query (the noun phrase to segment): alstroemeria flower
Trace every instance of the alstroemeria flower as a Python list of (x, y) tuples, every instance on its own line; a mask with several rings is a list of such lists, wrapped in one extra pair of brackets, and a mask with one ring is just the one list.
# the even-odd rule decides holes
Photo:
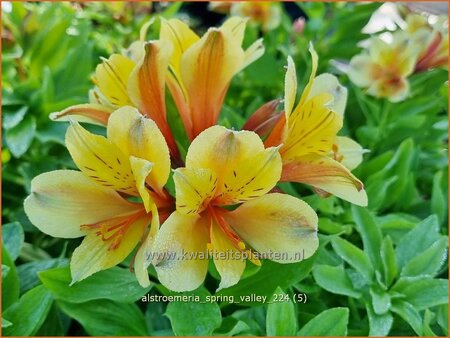
[(233, 76), (262, 55), (264, 51), (261, 39), (253, 43), (247, 50), (243, 50), (242, 45), (246, 23), (246, 19), (231, 17), (219, 28), (211, 28), (200, 38), (184, 23), (177, 19), (161, 20), (160, 41), (170, 41), (174, 48), (170, 61), (170, 71), (167, 79), (167, 83), (176, 104), (189, 139), (193, 140), (199, 133), (217, 123), (222, 104)]
[(143, 285), (149, 285), (146, 255), (152, 243), (159, 225), (158, 213), (170, 213), (172, 201), (163, 188), (170, 174), (170, 162), (169, 151), (163, 136), (154, 122), (144, 117), (131, 107), (124, 107), (111, 114), (107, 129), (107, 138), (92, 134), (75, 122), (68, 128), (66, 136), (66, 145), (76, 165), (82, 171), (58, 170), (42, 174), (34, 178), (31, 185), (31, 193), (24, 203), (25, 210), (31, 222), (43, 232), (54, 237), (68, 238), (85, 237), (81, 245), (74, 251), (71, 261), (72, 282), (81, 280), (100, 270), (107, 269), (123, 261), (141, 241), (141, 245), (135, 257), (135, 269), (138, 280)]
[(415, 45), (418, 52), (418, 57), (415, 69), (416, 72), (423, 71), (432, 68), (443, 66), (447, 66), (448, 62), (448, 45), (449, 41), (448, 36), (448, 18), (440, 17), (436, 24), (433, 25), (429, 24), (427, 19), (425, 16), (417, 14), (409, 14), (406, 19), (407, 26), (406, 28), (406, 32)]
[[(309, 184), (319, 191), (324, 191), (358, 205), (367, 206), (367, 196), (362, 183), (339, 161), (343, 159), (335, 158), (336, 148), (340, 139), (336, 137), (338, 132), (342, 127), (347, 95), (347, 90), (339, 84), (337, 78), (330, 74), (322, 74), (316, 77), (317, 61), (317, 55), (311, 45), (310, 51), (312, 56), (312, 70), (309, 81), (304, 90), (298, 103), (294, 108), (297, 89), (297, 78), (293, 60), (289, 56), (285, 82), (285, 115), (275, 127), (265, 143), (267, 147), (282, 144), (280, 151), (283, 163), (283, 169), (281, 181), (297, 182)], [(357, 142), (351, 143), (347, 142), (346, 147), (358, 152)], [(357, 164), (353, 158), (352, 163)]]
[(350, 80), (358, 86), (367, 89), (367, 94), (381, 98), (387, 98), (393, 102), (397, 102), (406, 98), (409, 93), (409, 84), (406, 78), (414, 72), (417, 58), (417, 51), (412, 40), (407, 37), (403, 32), (398, 31), (393, 35), (393, 39), (390, 43), (386, 42), (379, 37), (375, 37), (370, 40), (370, 45), (367, 51), (353, 57), (350, 62), (350, 69), (348, 73)]
[(70, 115), (80, 121), (106, 125), (110, 114), (118, 108), (126, 106), (134, 106), (145, 116), (155, 121), (165, 138), (174, 159), (179, 161), (179, 154), (177, 146), (168, 124), (166, 115), (165, 94), (166, 74), (169, 62), (173, 49), (171, 44), (166, 41), (157, 40), (144, 42), (144, 38), (147, 26), (144, 26), (141, 32), (141, 40), (133, 43), (125, 55), (119, 54), (114, 54), (97, 66), (93, 78), (96, 87), (90, 91), (90, 103), (72, 106), (60, 112), (52, 113), (50, 117), (54, 120), (67, 120)]
[(255, 256), (247, 249), (247, 245), (272, 260), (282, 263), (292, 263), (310, 257), (318, 247), (317, 228), (318, 218), (314, 211), (304, 202), (292, 196), (270, 192), (280, 178), (282, 163), (277, 147), (265, 148), (258, 135), (249, 131), (232, 131), (220, 126), (214, 126), (201, 133), (192, 143), (187, 153), (186, 167), (175, 170), (174, 177), (176, 192), (176, 210), (163, 224), (156, 237), (154, 245), (154, 263), (160, 282), (166, 287), (175, 291), (193, 290), (202, 284), (207, 272), (208, 260), (204, 258), (207, 251), (212, 253), (214, 263), (221, 277), (219, 289), (231, 286), (238, 282), (245, 268), (245, 253), (254, 263), (259, 264)]
[(237, 2), (232, 4), (230, 11), (232, 15), (249, 18), (251, 22), (254, 22), (260, 25), (263, 31), (268, 31), (276, 28), (280, 25), (281, 21), (281, 8), (279, 3), (266, 1), (267, 2), (248, 1), (243, 2)]

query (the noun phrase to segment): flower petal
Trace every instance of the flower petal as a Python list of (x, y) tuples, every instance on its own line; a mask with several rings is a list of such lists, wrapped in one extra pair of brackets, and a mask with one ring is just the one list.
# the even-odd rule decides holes
[(107, 129), (108, 139), (112, 141), (124, 154), (129, 155), (143, 159), (153, 163), (153, 168), (146, 180), (155, 190), (161, 190), (166, 183), (170, 173), (170, 158), (168, 146), (163, 136), (155, 122), (142, 116), (136, 109), (129, 107), (124, 107), (114, 112), (110, 117)]
[(282, 167), (281, 157), (277, 147), (272, 147), (250, 155), (241, 161), (235, 163), (232, 168), (224, 178), (221, 185), (219, 186), (215, 203), (219, 205), (231, 205), (246, 201), (268, 193), (276, 184), (280, 178)]
[(136, 276), (139, 283), (142, 287), (148, 287), (150, 283), (148, 272), (147, 270), (151, 262), (150, 256), (151, 254), (154, 241), (159, 228), (159, 219), (157, 206), (153, 204), (152, 209), (152, 216), (151, 225), (148, 231), (148, 233), (144, 240), (141, 244), (136, 254), (135, 258), (134, 267)]
[(229, 172), (236, 162), (240, 162), (247, 158), (252, 154), (260, 152), (264, 150), (264, 146), (260, 138), (256, 133), (248, 131), (236, 131), (230, 130), (222, 126), (217, 125), (207, 129), (197, 136), (190, 146), (187, 153), (186, 160), (186, 167), (191, 168), (204, 168), (211, 169), (219, 178), (223, 177)]
[(197, 215), (184, 215), (175, 211), (160, 228), (155, 240), (153, 255), (153, 263), (157, 272), (159, 281), (167, 288), (176, 292), (189, 291), (196, 289), (203, 283), (207, 272), (208, 264), (206, 245), (208, 241), (208, 224), (206, 219), (201, 218)]
[(146, 180), (151, 172), (153, 167), (153, 163), (143, 159), (134, 156), (130, 156), (130, 164), (136, 183), (136, 187), (143, 202), (146, 211), (150, 213), (151, 207), (155, 204), (149, 193), (146, 186)]
[(192, 120), (193, 134), (195, 136), (208, 127), (214, 125), (217, 121), (227, 89), (232, 78), (241, 67), (244, 61), (244, 52), (239, 43), (229, 31), (217, 29), (210, 29), (202, 38), (185, 51), (181, 58), (180, 66), (181, 78), (187, 93)]
[(326, 105), (329, 109), (337, 113), (343, 118), (347, 100), (347, 89), (339, 83), (338, 79), (332, 74), (325, 73), (316, 77), (313, 82), (310, 89), (307, 100), (312, 98), (323, 93), (327, 93), (331, 95), (333, 99)]
[(374, 76), (374, 72), (375, 66), (370, 56), (366, 54), (361, 54), (353, 57), (350, 62), (350, 67), (348, 73), (350, 80), (355, 84), (360, 87), (369, 87), (375, 79)]
[(245, 203), (235, 210), (224, 216), (229, 223), (238, 234), (257, 251), (272, 260), (282, 263), (294, 263), (310, 257), (317, 250), (319, 242), (317, 235), (318, 218), (313, 209), (306, 203), (294, 197), (287, 195), (274, 193), (262, 196)]
[(31, 183), (31, 193), (24, 202), (25, 211), (31, 222), (43, 232), (54, 237), (70, 238), (82, 236), (84, 234), (79, 227), (84, 224), (92, 224), (111, 217), (135, 212), (141, 207), (137, 204), (130, 203), (124, 199), (112, 189), (104, 187), (94, 182), (81, 172), (69, 170), (59, 170), (42, 174), (34, 178)]
[(187, 168), (178, 168), (174, 173), (173, 178), (175, 183), (176, 193), (176, 203), (177, 211), (183, 214), (197, 214), (204, 210), (214, 196), (217, 185), (217, 176), (211, 169)]
[(237, 249), (217, 223), (212, 222), (210, 233), (212, 255), (215, 266), (221, 277), (221, 280), (218, 288), (216, 292), (224, 288), (237, 284), (245, 268), (246, 264), (241, 255), (241, 250)]
[(282, 181), (297, 182), (308, 184), (337, 196), (352, 203), (363, 206), (367, 206), (367, 196), (362, 182), (355, 177), (348, 169), (338, 162), (326, 156), (312, 154), (296, 158), (283, 166)]
[(49, 115), (50, 119), (54, 121), (69, 121), (69, 119), (74, 119), (80, 122), (88, 122), (94, 124), (103, 125), (107, 125), (109, 117), (113, 110), (106, 106), (98, 104), (92, 103), (90, 104), (81, 104), (72, 106), (65, 109), (59, 112), (54, 112)]
[(327, 106), (333, 99), (331, 95), (325, 93), (314, 96), (303, 105), (296, 108), (289, 118), (288, 130), (283, 146), (280, 151), (283, 158), (283, 162), (288, 162), (293, 158), (312, 153), (317, 153), (326, 154), (331, 151), (337, 132), (341, 129), (343, 121), (342, 117), (335, 112), (331, 111)]
[(171, 43), (173, 47), (173, 52), (170, 59), (170, 66), (173, 73), (176, 77), (180, 77), (180, 61), (182, 56), (187, 49), (196, 42), (200, 39), (197, 34), (192, 31), (185, 23), (178, 19), (171, 19), (167, 20), (161, 17), (160, 40), (172, 42)]
[(144, 234), (147, 226), (150, 220), (147, 215), (138, 219), (128, 226), (126, 230), (121, 235), (120, 241), (117, 246), (112, 247), (110, 240), (105, 240), (100, 236), (96, 235), (95, 232), (91, 232), (86, 236), (81, 244), (73, 253), (70, 264), (72, 279), (72, 284), (88, 277), (96, 272), (110, 268), (120, 263), (130, 254)]
[(361, 163), (363, 159), (363, 154), (368, 152), (368, 150), (364, 149), (361, 145), (352, 139), (348, 137), (337, 136), (336, 140), (336, 144), (335, 159), (342, 163), (345, 167), (351, 171), (357, 167)]
[(287, 64), (287, 69), (285, 77), (285, 112), (287, 119), (288, 119), (293, 109), (295, 102), (297, 90), (297, 79), (295, 65), (293, 59), (288, 55)]
[(111, 187), (116, 190), (131, 195), (137, 195), (136, 183), (132, 173), (128, 157), (114, 144), (109, 140), (102, 136), (92, 134), (80, 126), (78, 123), (74, 122), (69, 127), (66, 134), (66, 145), (75, 163), (81, 171), (94, 180), (104, 186)]
[(127, 89), (127, 84), (131, 73), (135, 67), (135, 63), (131, 60), (124, 56), (119, 54), (112, 54), (109, 59), (103, 59), (103, 63), (99, 64), (96, 68), (95, 74), (93, 78), (94, 82), (105, 97), (114, 105), (118, 107), (131, 104)]
[(171, 54), (173, 49), (170, 42), (164, 41), (150, 41), (143, 46), (145, 53), (131, 74), (128, 84), (128, 91), (133, 102), (139, 109), (142, 114), (154, 120), (160, 129), (170, 147), (176, 155), (177, 147), (166, 118), (165, 90), (166, 74)]

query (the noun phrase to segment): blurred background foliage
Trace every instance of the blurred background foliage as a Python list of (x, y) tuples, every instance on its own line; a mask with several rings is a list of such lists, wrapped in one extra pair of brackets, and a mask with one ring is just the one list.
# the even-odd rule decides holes
[[(199, 32), (220, 23), (226, 15), (208, 11), (207, 3), (101, 3), (48, 3), (2, 2), (2, 309), (2, 328), (5, 335), (208, 335), (448, 335), (448, 266), (447, 262), (448, 204), (448, 69), (434, 69), (411, 76), (411, 96), (401, 103), (394, 103), (367, 96), (363, 90), (353, 85), (342, 69), (354, 55), (360, 52), (360, 41), (370, 37), (362, 30), (383, 3), (274, 3), (281, 8), (280, 25), (265, 32), (256, 22), (248, 24), (244, 46), (262, 36), (267, 50), (263, 57), (234, 78), (224, 104), (220, 124), (239, 129), (256, 109), (269, 100), (283, 97), (285, 57), (292, 55), (296, 63), (300, 90), (306, 84), (311, 65), (307, 46), (312, 40), (319, 57), (319, 73), (334, 72), (349, 91), (343, 135), (351, 136), (369, 151), (355, 173), (365, 184), (369, 197), (369, 207), (363, 210), (333, 197), (322, 199), (303, 186), (284, 183), (279, 188), (304, 199), (318, 212), (321, 244), (317, 253), (305, 262), (287, 265), (265, 262), (260, 269), (249, 264), (242, 279), (237, 285), (219, 292), (223, 299), (209, 304), (142, 302), (141, 295), (172, 295), (157, 283), (143, 290), (126, 268), (128, 264), (101, 272), (71, 287), (68, 259), (79, 241), (55, 239), (40, 233), (27, 219), (23, 210), (23, 200), (29, 192), (31, 178), (43, 172), (74, 166), (64, 146), (65, 123), (50, 122), (50, 113), (87, 100), (88, 91), (92, 86), (90, 78), (100, 57), (122, 51), (139, 38), (139, 28), (152, 17), (179, 17)], [(288, 295), (285, 301), (263, 304), (252, 301), (237, 305), (226, 300), (225, 296), (252, 295)], [(213, 294), (218, 276), (212, 265), (205, 286), (192, 293), (203, 296)], [(182, 133), (175, 106), (168, 97), (170, 123), (179, 138)], [(148, 38), (156, 38), (159, 24), (157, 19), (148, 32)], [(300, 302), (297, 295), (307, 295), (306, 303)], [(409, 10), (405, 7), (399, 7), (401, 15)]]

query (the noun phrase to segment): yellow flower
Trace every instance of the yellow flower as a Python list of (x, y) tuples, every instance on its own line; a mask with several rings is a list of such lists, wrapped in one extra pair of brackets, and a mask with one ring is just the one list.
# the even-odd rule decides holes
[(177, 146), (167, 122), (166, 114), (165, 95), (166, 74), (173, 47), (166, 41), (157, 40), (144, 42), (145, 36), (149, 24), (143, 26), (141, 30), (141, 40), (133, 43), (125, 55), (119, 54), (114, 54), (97, 66), (93, 78), (96, 87), (89, 94), (91, 103), (72, 106), (60, 112), (52, 113), (50, 117), (54, 120), (67, 120), (70, 115), (80, 121), (103, 125), (107, 125), (110, 114), (118, 108), (126, 106), (134, 106), (145, 116), (152, 119), (158, 126), (165, 138), (174, 159), (179, 160), (179, 154)]
[[(135, 269), (138, 280), (143, 285), (149, 285), (146, 255), (153, 241), (159, 225), (159, 213), (168, 215), (172, 203), (170, 197), (163, 188), (168, 178), (170, 170), (169, 151), (163, 136), (154, 122), (144, 117), (131, 107), (124, 107), (111, 114), (107, 129), (107, 138), (92, 134), (75, 122), (68, 128), (66, 136), (66, 145), (76, 165), (82, 171), (60, 170), (42, 174), (33, 179), (31, 186), (31, 193), (24, 203), (25, 210), (31, 222), (43, 232), (55, 237), (70, 238), (85, 236), (81, 245), (74, 251), (71, 261), (72, 282), (81, 280), (100, 270), (107, 269), (123, 261), (141, 240), (140, 247), (135, 258)], [(142, 202), (131, 201), (132, 198), (140, 198)], [(148, 231), (148, 225), (152, 223)]]
[(414, 72), (417, 58), (417, 50), (414, 43), (404, 32), (399, 31), (392, 35), (393, 40), (389, 43), (378, 37), (371, 38), (369, 49), (361, 54), (354, 56), (350, 62), (350, 69), (348, 74), (351, 81), (360, 87), (367, 88), (367, 94), (381, 98), (387, 98), (393, 102), (403, 101), (409, 94), (409, 84), (406, 78)]
[(184, 23), (177, 19), (161, 20), (160, 41), (170, 41), (173, 47), (173, 52), (170, 58), (170, 71), (167, 77), (167, 83), (178, 109), (189, 139), (192, 140), (205, 129), (216, 124), (228, 87), (233, 76), (262, 55), (264, 51), (261, 39), (252, 44), (247, 50), (243, 50), (242, 45), (246, 23), (245, 19), (233, 17), (225, 21), (221, 28), (211, 28), (200, 38)]
[(410, 38), (413, 42), (418, 53), (418, 57), (415, 69), (416, 72), (426, 70), (432, 68), (448, 65), (448, 19), (444, 17), (439, 18), (436, 24), (433, 25), (429, 24), (427, 18), (422, 15), (416, 14), (411, 14), (406, 17), (407, 28), (406, 26), (406, 31)]
[(244, 258), (248, 258), (256, 264), (260, 264), (255, 252), (250, 252), (244, 242), (269, 259), (282, 263), (291, 263), (310, 257), (318, 247), (317, 228), (317, 215), (306, 203), (292, 196), (270, 192), (280, 178), (282, 163), (277, 147), (265, 148), (258, 135), (249, 131), (232, 131), (220, 126), (214, 126), (202, 132), (192, 143), (187, 153), (186, 167), (175, 170), (174, 177), (176, 192), (176, 210), (162, 226), (155, 239), (153, 260), (160, 282), (169, 289), (176, 291), (195, 290), (204, 280), (208, 267), (208, 261), (205, 256), (208, 251), (212, 254), (214, 263), (221, 277), (219, 289), (231, 286), (238, 282), (246, 265)]
[(229, 14), (240, 17), (246, 17), (253, 23), (261, 26), (262, 31), (268, 31), (277, 28), (281, 22), (281, 8), (279, 4), (275, 2), (258, 2), (254, 1), (242, 2), (212, 1), (208, 5), (208, 9), (215, 12), (225, 14)]
[[(275, 127), (265, 142), (266, 146), (270, 146), (282, 144), (280, 151), (283, 163), (281, 181), (299, 182), (309, 184), (320, 192), (330, 193), (355, 204), (363, 206), (367, 205), (367, 196), (362, 183), (345, 167), (346, 162), (340, 163), (345, 158), (347, 163), (351, 168), (359, 164), (362, 148), (355, 142), (349, 142), (336, 136), (342, 125), (347, 96), (347, 90), (339, 84), (337, 78), (330, 74), (322, 74), (316, 77), (317, 61), (317, 55), (311, 45), (310, 51), (312, 56), (312, 70), (309, 81), (304, 90), (298, 103), (294, 108), (297, 89), (297, 79), (293, 60), (289, 56), (285, 82), (285, 115)], [(339, 143), (343, 143), (347, 155), (335, 157)]]

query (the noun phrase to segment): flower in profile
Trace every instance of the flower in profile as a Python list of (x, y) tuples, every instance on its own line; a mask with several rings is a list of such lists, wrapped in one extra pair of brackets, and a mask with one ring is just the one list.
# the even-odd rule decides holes
[(249, 18), (251, 22), (253, 22), (261, 26), (262, 31), (268, 31), (276, 28), (280, 25), (281, 21), (281, 8), (279, 3), (266, 1), (267, 2), (249, 1), (243, 2), (237, 2), (233, 3), (230, 10), (232, 15)]
[(112, 112), (121, 107), (128, 106), (136, 107), (141, 114), (153, 120), (158, 126), (165, 138), (171, 154), (175, 160), (179, 160), (179, 154), (177, 146), (168, 124), (166, 114), (165, 94), (166, 74), (170, 57), (173, 50), (171, 44), (166, 41), (155, 40), (144, 42), (145, 34), (150, 23), (142, 27), (140, 40), (134, 42), (125, 54), (114, 54), (97, 66), (93, 78), (95, 88), (89, 92), (90, 103), (72, 106), (60, 112), (52, 113), (50, 117), (54, 120), (67, 120), (69, 116), (83, 122), (89, 122), (106, 126), (109, 117)]
[(330, 74), (322, 74), (316, 77), (317, 61), (317, 55), (311, 45), (310, 50), (312, 57), (312, 70), (309, 80), (297, 104), (294, 109), (297, 87), (297, 79), (293, 60), (289, 56), (285, 82), (285, 114), (265, 141), (266, 146), (281, 145), (280, 152), (282, 158), (283, 166), (281, 181), (296, 182), (308, 184), (314, 187), (317, 192), (331, 194), (355, 204), (363, 206), (367, 205), (367, 196), (362, 183), (349, 170), (358, 165), (361, 160), (363, 149), (355, 142), (337, 137), (337, 134), (342, 127), (347, 95), (346, 89), (340, 85), (336, 77)]
[(81, 171), (67, 170), (58, 170), (42, 174), (34, 178), (31, 185), (31, 193), (24, 202), (25, 211), (32, 223), (43, 232), (54, 237), (67, 238), (85, 237), (80, 246), (74, 251), (71, 261), (72, 282), (81, 280), (100, 270), (107, 269), (122, 262), (141, 241), (140, 247), (135, 257), (135, 271), (139, 282), (144, 286), (149, 284), (146, 255), (153, 241), (159, 226), (159, 216), (166, 217), (171, 210), (172, 200), (163, 188), (168, 178), (170, 170), (169, 151), (163, 136), (154, 122), (144, 117), (131, 107), (124, 107), (111, 114), (107, 129), (107, 137), (92, 134), (75, 122), (69, 126), (66, 136), (66, 145), (75, 163)]
[(406, 78), (413, 73), (416, 65), (417, 57), (417, 50), (414, 43), (404, 32), (399, 31), (392, 35), (392, 41), (389, 43), (379, 37), (375, 37), (370, 40), (370, 45), (367, 51), (353, 57), (350, 62), (350, 68), (348, 74), (351, 81), (359, 87), (366, 88), (368, 94), (380, 98), (386, 98), (392, 102), (396, 102), (404, 100), (409, 95), (409, 84)]
[(167, 83), (179, 112), (189, 139), (192, 140), (204, 130), (216, 124), (222, 107), (223, 102), (231, 80), (233, 76), (257, 59), (263, 54), (264, 50), (261, 39), (256, 41), (245, 52), (242, 46), (246, 24), (246, 19), (231, 17), (218, 28), (210, 28), (201, 38), (196, 34), (184, 23), (177, 19), (161, 20), (160, 41), (169, 41), (173, 47), (173, 52), (170, 58), (169, 72), (167, 78)]
[[(254, 252), (247, 249), (250, 247), (271, 259), (281, 263), (292, 263), (310, 257), (318, 247), (317, 228), (318, 219), (314, 211), (304, 202), (292, 196), (270, 192), (279, 180), (282, 168), (281, 158), (277, 147), (265, 148), (258, 135), (249, 131), (232, 131), (220, 126), (214, 126), (204, 131), (192, 142), (186, 157), (186, 167), (175, 169), (174, 174), (176, 193), (176, 209), (161, 227), (155, 239), (153, 260), (160, 282), (169, 289), (176, 291), (194, 290), (203, 283), (208, 267), (208, 261), (202, 253), (211, 252), (214, 263), (221, 277), (219, 289), (231, 286), (238, 282), (246, 265), (244, 258), (248, 257), (256, 264), (260, 264)], [(176, 257), (170, 255), (175, 252)]]
[(440, 17), (437, 22), (433, 25), (430, 24), (425, 16), (417, 14), (409, 14), (406, 19), (407, 26), (405, 31), (413, 42), (418, 53), (418, 56), (415, 68), (415, 72), (423, 71), (432, 68), (447, 66), (448, 62), (448, 19), (444, 17)]

